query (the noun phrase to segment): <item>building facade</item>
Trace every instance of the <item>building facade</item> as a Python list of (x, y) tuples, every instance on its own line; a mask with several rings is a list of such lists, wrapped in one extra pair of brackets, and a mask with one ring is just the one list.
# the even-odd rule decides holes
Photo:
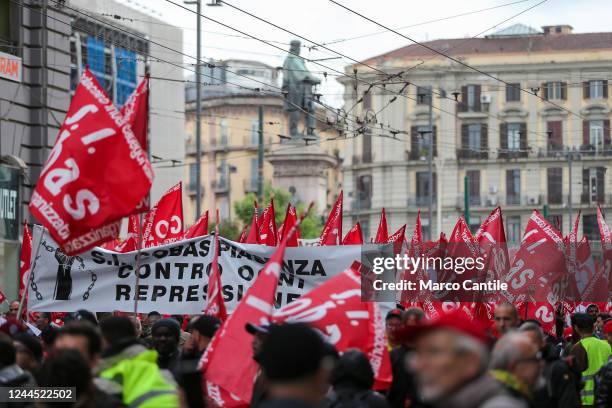
[[(87, 64), (119, 107), (145, 74), (145, 64), (153, 79), (151, 85), (150, 143), (152, 155), (167, 159), (183, 160), (184, 156), (184, 129), (182, 69), (178, 68), (174, 70), (152, 57), (175, 61), (178, 55), (149, 42), (153, 40), (181, 50), (182, 30), (164, 23), (143, 12), (115, 2), (102, 4), (92, 0), (52, 1), (29, 1), (19, 2), (0, 0), (0, 162), (0, 217), (6, 228), (0, 228), (0, 287), (10, 298), (16, 295), (20, 244), (22, 235), (21, 220), (33, 221), (27, 210), (31, 194), (39, 177), (42, 167), (54, 144), (68, 108), (82, 68)], [(156, 177), (152, 191), (153, 201), (166, 189), (180, 180), (183, 172), (180, 168), (156, 169)], [(110, 9), (123, 19), (118, 20), (105, 15)]]
[[(233, 203), (242, 199), (250, 192), (257, 193), (258, 171), (259, 107), (263, 107), (263, 128), (265, 159), (263, 166), (264, 184), (280, 187), (274, 167), (268, 160), (271, 153), (297, 149), (286, 141), (289, 132), (288, 115), (283, 109), (283, 98), (278, 92), (278, 73), (275, 68), (257, 61), (239, 60), (213, 61), (203, 69), (202, 110), (201, 126), (202, 148), (201, 168), (202, 192), (202, 211), (219, 209), (221, 219), (235, 220)], [(186, 85), (185, 94), (186, 126), (187, 142), (186, 146), (187, 160), (185, 175), (189, 197), (184, 203), (186, 224), (193, 223), (195, 219), (196, 169), (195, 84), (191, 81)], [(321, 137), (320, 145), (326, 156), (333, 159), (334, 165), (324, 174), (324, 208), (317, 209), (322, 213), (335, 197), (341, 184), (336, 142), (322, 142), (330, 134), (324, 123), (319, 122), (316, 133)], [(318, 112), (317, 116), (323, 118), (326, 112)]]
[[(502, 206), (509, 241), (519, 242), (532, 209), (544, 211), (566, 234), (579, 209), (583, 215), (582, 232), (591, 240), (599, 240), (596, 213), (597, 204), (605, 210), (612, 207), (612, 178), (607, 171), (612, 153), (610, 133), (609, 67), (612, 62), (612, 33), (575, 34), (568, 25), (543, 27), (541, 32), (522, 25), (516, 25), (485, 38), (437, 40), (426, 43), (429, 47), (453, 57), (454, 61), (415, 44), (364, 61), (369, 67), (357, 64), (348, 68), (347, 74), (357, 68), (360, 78), (370, 83), (381, 76), (370, 67), (375, 67), (393, 76), (384, 90), (361, 83), (355, 93), (352, 80), (341, 80), (346, 87), (345, 106), (350, 107), (363, 99), (353, 111), (364, 120), (375, 113), (375, 120), (384, 130), (370, 130), (346, 143), (346, 158), (343, 169), (345, 195), (350, 198), (349, 211), (345, 211), (344, 229), (359, 220), (371, 236), (378, 222), (380, 210), (384, 206), (393, 229), (407, 222), (411, 229), (420, 209), (425, 234), (437, 237), (440, 232), (450, 233), (458, 216), (463, 215), (468, 201), (470, 226), (474, 231), (494, 207)], [(428, 155), (430, 134), (433, 138), (433, 217), (428, 217), (430, 180)], [(433, 87), (432, 132), (429, 127), (429, 87)]]

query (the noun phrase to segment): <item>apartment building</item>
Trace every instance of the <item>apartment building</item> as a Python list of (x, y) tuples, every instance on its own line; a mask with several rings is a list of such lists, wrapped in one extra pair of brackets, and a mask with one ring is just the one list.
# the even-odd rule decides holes
[[(475, 230), (490, 211), (498, 205), (502, 206), (508, 240), (519, 241), (532, 209), (543, 211), (566, 233), (579, 209), (583, 215), (582, 232), (592, 240), (598, 240), (596, 209), (598, 204), (605, 210), (612, 208), (612, 177), (608, 170), (612, 153), (610, 132), (609, 69), (612, 59), (612, 33), (574, 33), (570, 25), (546, 26), (541, 31), (519, 24), (483, 38), (440, 39), (426, 43), (434, 52), (415, 44), (392, 51), (347, 68), (347, 73), (357, 70), (359, 77), (369, 83), (381, 77), (371, 66), (384, 71), (392, 77), (383, 88), (360, 83), (355, 93), (353, 80), (342, 79), (345, 89), (345, 106), (351, 107), (363, 98), (354, 111), (363, 121), (376, 122), (376, 126), (346, 144), (343, 171), (345, 193), (350, 209), (345, 211), (344, 229), (359, 220), (371, 236), (377, 223), (381, 207), (385, 207), (391, 226), (396, 228), (405, 223), (413, 226), (417, 211), (421, 210), (424, 232), (435, 237), (442, 231), (448, 234), (468, 202), (470, 227)], [(434, 197), (432, 221), (428, 216), (430, 187)], [(429, 156), (430, 136), (432, 140), (432, 186), (429, 175)], [(430, 86), (432, 90), (432, 132), (429, 127)]]

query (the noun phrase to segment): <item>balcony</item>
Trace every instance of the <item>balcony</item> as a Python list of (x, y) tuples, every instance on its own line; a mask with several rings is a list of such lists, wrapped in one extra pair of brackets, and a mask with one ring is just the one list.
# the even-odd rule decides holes
[[(427, 196), (415, 196), (413, 197), (409, 197), (407, 200), (407, 204), (408, 206), (425, 207), (429, 205), (429, 197)], [(437, 202), (437, 198), (435, 194), (433, 197), (433, 203), (435, 206)]]
[(526, 150), (518, 150), (500, 149), (498, 153), (498, 158), (501, 159), (505, 159), (510, 160), (508, 159), (527, 158), (528, 156), (528, 151)]
[(593, 205), (601, 204), (610, 202), (610, 195), (605, 195), (603, 191), (598, 191), (594, 194), (588, 193), (581, 193), (580, 204)]
[(591, 157), (612, 156), (612, 147), (608, 144), (601, 146), (596, 146), (590, 144), (586, 145), (581, 145), (579, 152), (585, 156)]
[(244, 188), (244, 192), (247, 193), (254, 192), (252, 193), (257, 193), (258, 189), (258, 187), (257, 178), (248, 178), (243, 180)]
[(357, 212), (363, 210), (367, 210), (371, 209), (371, 198), (363, 198), (361, 199), (354, 199), (351, 203), (351, 212)]
[(219, 180), (214, 180), (212, 183), (212, 188), (216, 195), (217, 194), (224, 194), (229, 192), (229, 184), (226, 179), (223, 179)]
[[(406, 151), (406, 152), (408, 156), (408, 160), (421, 160), (426, 161), (428, 158), (429, 150), (426, 148), (422, 148), (417, 150), (411, 151)], [(436, 146), (434, 145), (433, 157), (436, 157)]]
[(488, 159), (489, 155), (488, 156), (488, 151), (482, 151), (466, 148), (459, 148), (461, 149), (456, 149), (456, 154), (458, 159), (484, 159), (484, 160)]

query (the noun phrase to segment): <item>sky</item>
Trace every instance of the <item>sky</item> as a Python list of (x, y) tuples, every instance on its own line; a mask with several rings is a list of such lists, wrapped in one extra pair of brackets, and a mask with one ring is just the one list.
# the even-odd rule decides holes
[[(281, 66), (287, 52), (289, 41), (297, 37), (244, 14), (228, 5), (233, 5), (318, 43), (325, 43), (375, 33), (379, 34), (326, 45), (332, 49), (356, 60), (361, 60), (411, 44), (406, 39), (387, 31), (327, 0), (228, 0), (227, 4), (220, 7), (202, 6), (203, 14), (248, 34), (268, 41), (278, 48), (247, 38), (242, 34), (202, 18), (202, 54), (205, 59), (241, 59), (256, 60), (275, 66)], [(405, 0), (336, 0), (340, 3), (382, 24), (395, 29), (406, 27), (398, 31), (418, 41), (446, 38), (472, 37), (480, 33), (488, 34), (517, 23), (522, 23), (538, 29), (544, 25), (570, 24), (576, 32), (611, 31), (612, 7), (610, 0), (432, 0), (425, 1)], [(184, 29), (183, 53), (196, 56), (196, 15), (165, 0), (117, 0), (138, 9), (147, 8), (147, 12), (159, 19)], [(323, 80), (319, 90), (325, 101), (332, 106), (341, 106), (343, 88), (334, 78), (334, 70), (343, 71), (344, 67), (353, 63), (350, 59), (339, 58), (319, 61), (325, 68), (309, 62), (306, 66)], [(338, 55), (326, 50), (303, 48), (302, 55), (309, 59), (333, 58)], [(193, 63), (193, 59), (176, 54), (179, 61)], [(195, 5), (184, 5), (182, 1), (171, 0), (195, 11)], [(324, 79), (322, 71), (330, 74)], [(306, 41), (301, 43), (311, 45)]]

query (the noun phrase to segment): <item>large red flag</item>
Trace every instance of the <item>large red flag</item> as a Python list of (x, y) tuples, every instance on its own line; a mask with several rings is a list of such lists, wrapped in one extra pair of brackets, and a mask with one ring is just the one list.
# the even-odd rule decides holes
[(272, 198), (270, 203), (264, 211), (262, 215), (261, 220), (259, 231), (259, 235), (261, 243), (268, 246), (277, 246), (277, 241), (278, 233), (275, 218), (274, 202)]
[(213, 259), (211, 265), (211, 272), (209, 276), (207, 295), (207, 304), (204, 310), (203, 314), (211, 315), (216, 317), (223, 321), (227, 320), (227, 313), (223, 297), (222, 290), (221, 274), (219, 268), (218, 259), (220, 250), (219, 243), (219, 212), (217, 209), (216, 214), (216, 219), (213, 251)]
[(67, 255), (74, 255), (118, 237), (120, 229), (121, 218), (143, 210), (138, 207), (149, 192), (153, 178), (153, 171), (144, 151), (136, 139), (130, 126), (122, 117), (90, 71), (86, 67), (71, 102), (66, 118), (32, 195), (29, 210), (49, 231), (53, 238)]
[(253, 213), (252, 217), (251, 224), (245, 243), (250, 244), (260, 244), (261, 242), (259, 235), (258, 207), (256, 200), (254, 203)]
[(27, 293), (26, 289), (27, 287), (28, 272), (30, 268), (31, 257), (32, 249), (32, 237), (28, 227), (27, 223), (24, 222), (24, 227), (22, 243), (20, 258), (19, 281), (19, 299)]
[(374, 242), (379, 244), (386, 243), (388, 239), (388, 227), (385, 210), (383, 206), (381, 211), (379, 223), (376, 236)]
[(283, 241), (276, 250), (234, 311), (217, 332), (202, 358), (202, 366), (205, 380), (204, 389), (209, 388), (207, 382), (215, 385), (227, 392), (236, 396), (239, 401), (250, 401), (253, 387), (253, 382), (258, 369), (253, 357), (251, 345), (252, 337), (245, 330), (245, 324), (250, 323), (257, 325), (267, 324), (271, 320), (279, 278), (282, 267), (286, 241)]
[(143, 242), (145, 247), (150, 247), (174, 242), (181, 239), (184, 233), (183, 228), (182, 188), (182, 183), (180, 182), (170, 189), (163, 195), (155, 206), (146, 214), (143, 229)]
[(148, 121), (149, 103), (148, 99), (149, 93), (149, 74), (146, 74), (145, 76), (138, 86), (132, 93), (121, 108), (120, 112), (123, 116), (125, 120), (129, 123), (136, 138), (139, 142), (142, 148), (146, 151), (148, 150)]
[(339, 352), (343, 352), (351, 348), (357, 348), (368, 356), (374, 373), (375, 381), (375, 389), (388, 389), (391, 383), (391, 368), (383, 319), (380, 311), (376, 302), (361, 302), (361, 276), (359, 272), (360, 263), (355, 262), (351, 267), (277, 311), (274, 315), (273, 321), (280, 323), (305, 323), (320, 331)]
[(184, 235), (184, 239), (188, 239), (208, 235), (208, 210), (203, 215), (201, 215), (195, 224), (189, 228), (187, 230)]
[[(500, 280), (507, 274), (510, 266), (510, 260), (505, 233), (501, 208), (497, 207), (490, 214), (481, 225), (475, 236), (480, 248), (480, 252), (487, 258), (486, 263), (486, 275), (480, 276), (488, 281)], [(480, 298), (481, 301), (499, 301), (499, 293), (496, 291), (484, 293), (485, 296)]]
[[(297, 222), (297, 215), (296, 208), (290, 204), (288, 204), (285, 219), (280, 229), (278, 234), (280, 238), (278, 239), (281, 240), (285, 238), (285, 237), (292, 229)], [(287, 247), (297, 247), (299, 244), (299, 230), (296, 230), (295, 234), (287, 241)]]
[(342, 245), (359, 245), (363, 244), (363, 236), (361, 227), (358, 221), (347, 233), (343, 239)]
[(343, 191), (341, 191), (330, 213), (320, 236), (319, 244), (320, 246), (329, 245), (340, 245), (342, 238), (342, 226), (343, 204)]

